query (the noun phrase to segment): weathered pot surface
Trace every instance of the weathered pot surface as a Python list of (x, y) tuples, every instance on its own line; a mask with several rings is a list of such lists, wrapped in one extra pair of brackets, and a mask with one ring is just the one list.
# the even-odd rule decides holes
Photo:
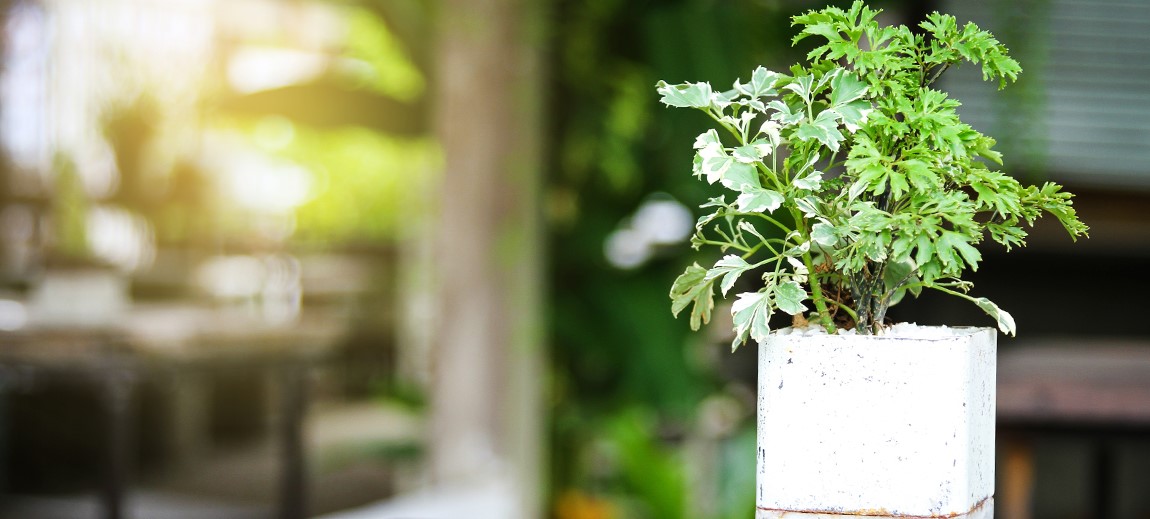
[(931, 517), (989, 517), (993, 510), (996, 332), (990, 328), (903, 327), (905, 334), (880, 336), (804, 334), (789, 330), (774, 334), (759, 347), (758, 471), (757, 518), (792, 517), (829, 518), (847, 515)]

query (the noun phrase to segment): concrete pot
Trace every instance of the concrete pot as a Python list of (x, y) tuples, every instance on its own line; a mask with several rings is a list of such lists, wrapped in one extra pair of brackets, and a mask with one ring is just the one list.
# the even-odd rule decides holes
[(996, 332), (988, 328), (919, 328), (914, 337), (842, 335), (773, 334), (759, 348), (757, 519), (788, 517), (833, 517), (841, 515), (989, 518), (993, 516)]

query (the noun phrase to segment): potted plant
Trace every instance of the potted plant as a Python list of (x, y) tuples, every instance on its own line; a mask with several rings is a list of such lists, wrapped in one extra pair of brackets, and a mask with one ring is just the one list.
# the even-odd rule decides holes
[[(1005, 86), (1022, 71), (999, 41), (973, 24), (959, 25), (954, 17), (933, 12), (916, 32), (905, 26), (880, 26), (876, 11), (857, 1), (849, 9), (827, 8), (793, 17), (798, 41), (814, 36), (817, 46), (786, 74), (758, 68), (728, 91), (716, 91), (707, 83), (657, 84), (665, 105), (703, 110), (716, 125), (695, 139), (694, 175), (732, 191), (700, 206), (710, 213), (698, 220), (692, 246), (715, 246), (725, 254), (710, 268), (692, 264), (674, 283), (670, 294), (675, 315), (688, 309), (693, 330), (710, 321), (716, 288), (726, 296), (741, 278), (756, 278), (756, 290), (739, 293), (731, 307), (735, 348), (751, 339), (760, 344), (758, 509), (760, 518), (796, 512), (878, 515), (949, 516), (987, 511), (993, 492), (995, 333), (993, 329), (892, 326), (885, 321), (888, 307), (931, 289), (969, 300), (990, 315), (1003, 333), (1015, 334), (1013, 318), (988, 299), (972, 296), (962, 273), (977, 268), (982, 257), (976, 246), (988, 238), (1009, 249), (1024, 245), (1025, 227), (1046, 212), (1057, 218), (1073, 238), (1087, 233), (1072, 207), (1071, 196), (1054, 183), (1028, 187), (993, 168), (1003, 163), (993, 140), (960, 121), (955, 110), (959, 103), (934, 87), (943, 72), (966, 61), (980, 66), (984, 78)], [(793, 317), (791, 329), (771, 330), (769, 318), (780, 311)]]

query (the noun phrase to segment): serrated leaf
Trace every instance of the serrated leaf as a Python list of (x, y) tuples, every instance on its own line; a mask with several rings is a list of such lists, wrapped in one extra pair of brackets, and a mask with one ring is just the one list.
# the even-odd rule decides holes
[(737, 198), (736, 203), (739, 212), (749, 213), (753, 212), (762, 213), (772, 213), (781, 206), (785, 199), (781, 194), (775, 191), (766, 189), (753, 189), (744, 192)]
[(763, 156), (763, 155), (758, 147), (753, 145), (745, 145), (736, 148), (733, 150), (732, 155), (737, 161), (747, 164), (751, 164), (760, 160)]
[(699, 206), (701, 208), (716, 207), (729, 208), (729, 204), (726, 203), (725, 199), (725, 195), (721, 195), (721, 196), (709, 198), (707, 202)]
[(821, 157), (818, 152), (816, 152), (811, 154), (807, 161), (804, 165), (799, 172), (811, 170)]
[(836, 246), (839, 240), (838, 231), (834, 226), (828, 223), (819, 221), (813, 225), (811, 231), (811, 239), (816, 243), (824, 247), (832, 247)]
[(924, 191), (931, 190), (937, 187), (937, 178), (931, 171), (929, 167), (924, 161), (914, 159), (900, 161), (899, 165), (910, 185), (919, 191)]
[(799, 283), (792, 281), (788, 281), (775, 286), (774, 291), (774, 297), (776, 305), (779, 309), (791, 315), (795, 315), (805, 311), (808, 309), (801, 303), (808, 298), (808, 294)]
[(740, 275), (752, 267), (752, 266), (739, 256), (731, 254), (724, 257), (717, 262), (711, 269), (707, 271), (706, 278), (710, 280), (718, 279), (721, 275), (720, 288), (721, 292), (725, 296), (737, 280)]
[(671, 85), (659, 80), (657, 84), (657, 92), (662, 96), (660, 101), (669, 106), (676, 107), (705, 108), (710, 107), (712, 100), (712, 89), (709, 83), (703, 82)]
[(697, 233), (701, 233), (707, 224), (713, 221), (720, 216), (724, 216), (732, 209), (725, 201), (725, 196), (710, 198), (707, 203), (700, 205), (701, 210), (711, 207), (719, 208), (712, 213), (702, 216), (697, 220), (695, 228)]
[(811, 245), (811, 240), (798, 241), (801, 237), (798, 231), (791, 231), (784, 240), (788, 242), (797, 241), (799, 244), (785, 251), (784, 254), (790, 256), (801, 256), (810, 251)]
[(992, 222), (988, 222), (986, 227), (991, 234), (993, 240), (1001, 244), (1009, 251), (1015, 246), (1025, 246), (1025, 240), (1027, 233), (1021, 228), (1014, 224), (1007, 223), (1003, 224)]
[(809, 197), (798, 198), (794, 200), (795, 205), (803, 212), (804, 216), (811, 218), (818, 216), (818, 210), (817, 206), (819, 201), (816, 197), (808, 196)]
[(759, 138), (754, 141), (749, 145), (754, 147), (757, 153), (760, 158), (769, 156), (773, 153), (776, 147), (776, 144), (768, 139)]
[(973, 270), (977, 270), (978, 261), (981, 261), (981, 253), (969, 243), (971, 239), (963, 235), (953, 231), (943, 231), (935, 242), (935, 252), (938, 257), (945, 267), (950, 267), (953, 265), (958, 266), (958, 259), (954, 254), (956, 250), (961, 257)]
[(807, 282), (809, 272), (805, 264), (797, 258), (790, 256), (786, 257), (787, 262), (791, 265), (793, 273), (792, 279), (799, 283), (803, 283)]
[(753, 71), (750, 81), (746, 83), (735, 82), (735, 89), (741, 93), (751, 98), (756, 98), (767, 96), (776, 95), (777, 91), (774, 88), (774, 84), (781, 76), (777, 73), (760, 66)]
[(835, 152), (839, 149), (839, 145), (845, 138), (838, 128), (838, 115), (830, 110), (825, 110), (816, 116), (815, 120), (807, 123), (800, 124), (795, 134), (798, 139), (805, 141), (815, 139)]
[(885, 171), (889, 185), (891, 195), (896, 199), (901, 199), (909, 190), (910, 186), (907, 180), (906, 175), (901, 172), (889, 169), (885, 169)]
[(728, 157), (726, 150), (721, 144), (712, 143), (708, 143), (696, 150), (696, 155), (705, 161), (710, 159), (719, 158), (724, 158)]
[(801, 121), (805, 118), (805, 113), (802, 109), (794, 110), (788, 105), (778, 100), (774, 100), (766, 106), (776, 112), (771, 115), (771, 119), (778, 122), (784, 126), (789, 126), (797, 123)]
[(823, 37), (832, 42), (837, 41), (841, 41), (842, 37), (832, 23), (828, 20), (823, 22), (810, 24), (805, 26), (799, 36), (796, 36), (796, 41), (807, 35), (818, 35)]
[(830, 81), (831, 91), (829, 98), (832, 107), (844, 105), (861, 98), (867, 93), (867, 88), (866, 84), (851, 73), (841, 73), (834, 76)]
[(758, 292), (754, 293), (741, 293), (732, 305), (732, 318), (735, 329), (736, 336), (732, 344), (732, 351), (736, 350), (738, 346), (746, 342), (748, 337), (761, 343), (767, 339), (770, 333), (769, 318), (773, 312), (770, 305), (770, 300), (766, 292)]
[(748, 232), (757, 237), (761, 241), (766, 242), (767, 240), (751, 223), (746, 220), (740, 220), (737, 225), (737, 229)]
[(766, 136), (772, 147), (777, 147), (781, 140), (780, 133), (780, 127), (779, 123), (773, 120), (768, 120), (763, 123), (760, 128), (758, 133)]
[(719, 109), (720, 111), (732, 104), (733, 100), (739, 97), (739, 92), (735, 90), (731, 90), (724, 92), (713, 92), (711, 95), (711, 101), (710, 106)]
[(691, 305), (690, 324), (692, 330), (698, 330), (702, 324), (708, 323), (714, 306), (713, 295), (713, 280), (707, 280), (707, 270), (696, 263), (687, 268), (674, 282), (670, 294), (672, 301), (672, 313), (676, 318), (687, 306)]
[(812, 97), (812, 93), (813, 77), (809, 75), (794, 77), (792, 81), (783, 87), (795, 93), (801, 97), (808, 100)]
[(859, 179), (851, 185), (848, 191), (848, 196), (849, 200), (853, 200), (857, 199), (860, 195), (866, 191), (869, 186), (867, 182), (861, 179)]
[(695, 150), (700, 150), (713, 147), (721, 147), (722, 143), (716, 129), (711, 129), (697, 136), (693, 146)]
[(749, 123), (758, 115), (753, 112), (749, 111), (738, 113), (738, 116), (726, 115), (720, 118), (720, 121), (726, 125), (735, 127), (739, 132), (744, 134), (749, 131)]
[(823, 175), (821, 171), (813, 170), (804, 175), (797, 176), (792, 182), (793, 186), (803, 189), (814, 191), (818, 190), (821, 187)]
[(728, 165), (723, 170), (720, 176), (720, 182), (723, 186), (735, 191), (746, 192), (760, 187), (757, 171), (753, 165), (742, 163), (737, 161), (732, 158), (728, 158)]
[(858, 100), (853, 102), (837, 106), (830, 107), (830, 110), (839, 116), (845, 127), (852, 133), (857, 131), (861, 128), (861, 124), (866, 122), (873, 109), (868, 101), (862, 100)]
[(986, 298), (981, 297), (973, 300), (977, 306), (989, 315), (996, 319), (999, 329), (1004, 333), (1014, 336), (1016, 335), (1016, 325), (1012, 316), (1008, 313)]
[(741, 191), (740, 187), (733, 187), (748, 184), (758, 186), (758, 181), (753, 166), (741, 163), (729, 155), (721, 148), (710, 146), (699, 151), (698, 155), (703, 158), (700, 168), (700, 172), (705, 175), (708, 183), (721, 182), (724, 186), (737, 191)]
[(917, 265), (925, 265), (930, 262), (935, 254), (935, 243), (930, 237), (925, 234), (920, 234), (916, 239), (915, 245), (916, 249), (916, 254), (914, 260)]

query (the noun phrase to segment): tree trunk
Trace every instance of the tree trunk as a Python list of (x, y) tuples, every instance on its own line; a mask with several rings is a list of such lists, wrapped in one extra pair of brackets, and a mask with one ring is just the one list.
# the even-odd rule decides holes
[(446, 156), (440, 192), (441, 213), (436, 234), (437, 292), (433, 338), (432, 470), (437, 482), (468, 484), (502, 478), (511, 483), (522, 518), (541, 517), (543, 405), (542, 223), (540, 213), (543, 69), (543, 0), (442, 0), (439, 5), (434, 126)]

